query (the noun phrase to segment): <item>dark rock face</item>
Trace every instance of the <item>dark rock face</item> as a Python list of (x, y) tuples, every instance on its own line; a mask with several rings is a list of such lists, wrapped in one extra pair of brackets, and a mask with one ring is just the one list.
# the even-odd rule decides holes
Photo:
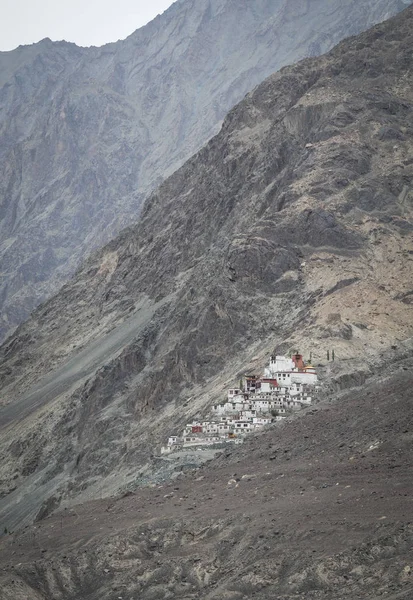
[[(0, 55), (0, 306), (1, 312), (0, 339), (27, 317), (32, 309), (55, 292), (88, 254), (105, 243), (123, 228), (138, 219), (143, 198), (217, 132), (225, 113), (251, 89), (274, 71), (301, 58), (325, 52), (337, 42), (395, 14), (406, 5), (400, 0), (362, 0), (298, 2), (264, 0), (232, 2), (228, 0), (178, 1), (164, 14), (123, 41), (100, 48), (79, 48), (69, 43), (55, 43), (47, 40)], [(234, 170), (238, 163), (234, 162), (227, 167)]]
[[(152, 469), (151, 456), (167, 435), (207, 409), (245, 368), (260, 368), (273, 348), (300, 348), (323, 365), (326, 351), (334, 349), (337, 360), (352, 359), (358, 363), (412, 335), (412, 306), (408, 301), (412, 278), (411, 239), (399, 223), (411, 224), (413, 205), (412, 53), (413, 9), (409, 9), (396, 18), (342, 44), (320, 59), (307, 59), (268, 78), (227, 115), (219, 134), (161, 185), (144, 206), (140, 222), (90, 258), (59, 294), (37, 309), (0, 348), (2, 399), (0, 421), (8, 426), (1, 438), (1, 481), (6, 494), (0, 501), (0, 514), (7, 515), (14, 528), (33, 519), (50, 496), (70, 504), (135, 485)], [(369, 188), (374, 198), (388, 197), (388, 202), (363, 210), (356, 199)], [(376, 134), (386, 123), (403, 131), (404, 140), (380, 140)], [(360, 51), (369, 70), (360, 72)], [(251, 360), (256, 354), (262, 362), (259, 367)]]

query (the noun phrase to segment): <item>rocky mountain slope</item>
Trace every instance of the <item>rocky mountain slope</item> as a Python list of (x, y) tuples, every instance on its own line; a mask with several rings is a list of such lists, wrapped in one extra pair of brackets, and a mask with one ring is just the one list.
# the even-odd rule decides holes
[(170, 432), (208, 408), (245, 368), (262, 368), (269, 351), (298, 347), (318, 363), (325, 363), (326, 349), (334, 348), (340, 369), (335, 376), (338, 387), (352, 380), (363, 381), (383, 350), (394, 352), (412, 333), (412, 244), (413, 116), (412, 54), (413, 8), (397, 17), (341, 44), (322, 58), (308, 59), (271, 76), (229, 113), (219, 134), (160, 187), (145, 205), (139, 225), (128, 230), (91, 258), (59, 294), (36, 310), (33, 315), (1, 348), (2, 427), (0, 476), (2, 488), (0, 514), (13, 530), (54, 509), (135, 487), (157, 473), (153, 455)]
[(52, 43), (49, 39), (0, 55), (0, 340), (44, 299), (52, 295), (91, 251), (101, 246), (124, 227), (137, 220), (143, 199), (167, 175), (171, 173), (216, 133), (226, 112), (251, 89), (274, 71), (301, 58), (326, 51), (343, 38), (356, 33), (396, 13), (408, 4), (408, 0), (302, 0), (292, 3), (287, 0), (180, 0), (162, 15), (123, 41), (100, 48), (80, 48), (64, 42)]
[(413, 357), (411, 349), (388, 357), (365, 385), (308, 408), (293, 419), (249, 439), (243, 446), (227, 451), (207, 465), (168, 484), (141, 489), (124, 497), (90, 502), (56, 514), (13, 536), (0, 536), (0, 599), (5, 600), (113, 600), (195, 599), (262, 600), (345, 600), (386, 598), (390, 600), (410, 600), (413, 595), (413, 532), (411, 520), (412, 482), (411, 478), (413, 407), (411, 400)]

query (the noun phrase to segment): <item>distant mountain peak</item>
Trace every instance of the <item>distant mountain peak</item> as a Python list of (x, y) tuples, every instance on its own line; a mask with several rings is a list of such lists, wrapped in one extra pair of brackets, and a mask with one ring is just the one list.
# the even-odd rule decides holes
[(216, 0), (179, 0), (159, 17), (124, 40), (98, 48), (82, 48), (66, 42), (52, 42), (48, 37), (36, 44), (0, 54), (0, 255), (0, 339), (26, 318), (32, 309), (55, 292), (87, 256), (132, 222), (138, 220), (143, 201), (162, 179), (168, 176), (218, 131), (226, 113), (263, 79), (281, 67), (304, 57), (325, 52), (344, 37), (364, 29), (401, 9), (405, 5), (398, 0), (319, 0), (307, 3), (278, 2), (267, 0), (244, 1)]

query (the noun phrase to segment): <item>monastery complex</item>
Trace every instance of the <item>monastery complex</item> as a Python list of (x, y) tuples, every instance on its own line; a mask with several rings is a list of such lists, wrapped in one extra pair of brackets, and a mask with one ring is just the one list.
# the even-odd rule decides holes
[(224, 403), (213, 406), (208, 420), (187, 424), (181, 435), (170, 436), (166, 447), (161, 448), (162, 454), (168, 454), (176, 450), (229, 443), (242, 443), (244, 436), (265, 426), (285, 418), (292, 412), (310, 404), (318, 390), (317, 375), (314, 367), (305, 364), (301, 354), (295, 354), (290, 358), (283, 356), (272, 356), (262, 375), (248, 373), (243, 376), (238, 387), (229, 389)]

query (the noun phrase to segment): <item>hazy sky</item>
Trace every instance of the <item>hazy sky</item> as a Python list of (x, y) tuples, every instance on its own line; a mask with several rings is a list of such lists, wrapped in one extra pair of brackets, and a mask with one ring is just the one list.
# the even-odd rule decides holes
[(47, 37), (53, 40), (64, 40), (77, 43), (82, 46), (98, 45), (124, 38), (165, 10), (172, 4), (174, 0), (0, 0), (0, 50), (10, 50), (21, 44), (30, 44)]

